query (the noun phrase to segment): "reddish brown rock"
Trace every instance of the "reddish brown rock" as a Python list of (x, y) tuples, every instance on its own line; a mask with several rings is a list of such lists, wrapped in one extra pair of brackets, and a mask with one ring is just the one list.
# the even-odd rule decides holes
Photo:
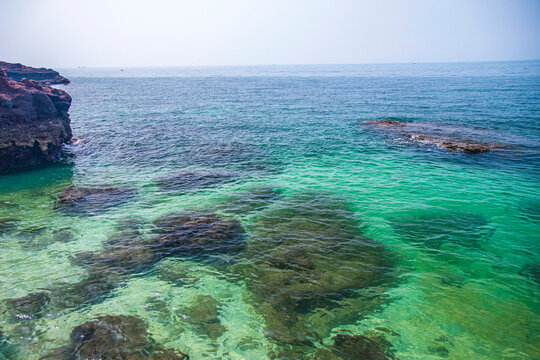
[(460, 139), (448, 134), (441, 134), (437, 126), (445, 127), (440, 124), (430, 124), (426, 122), (392, 121), (394, 120), (376, 120), (372, 121), (363, 121), (362, 123), (372, 126), (378, 129), (386, 131), (394, 135), (411, 143), (427, 145), (433, 145), (450, 151), (467, 153), (469, 154), (482, 153), (494, 150), (502, 150), (503, 146), (496, 144), (489, 144), (476, 141)]
[(69, 142), (72, 136), (68, 111), (71, 104), (71, 97), (64, 91), (43, 85), (36, 81), (24, 79), (20, 82), (10, 80), (4, 70), (0, 70), (0, 172), (39, 165), (49, 162), (58, 161), (61, 148), (63, 144)]
[(24, 78), (38, 81), (40, 83), (49, 85), (52, 84), (69, 84), (70, 80), (60, 75), (58, 72), (51, 69), (41, 68), (35, 68), (26, 66), (19, 63), (9, 63), (0, 61), (0, 68), (6, 72), (8, 77), (12, 80), (20, 82)]

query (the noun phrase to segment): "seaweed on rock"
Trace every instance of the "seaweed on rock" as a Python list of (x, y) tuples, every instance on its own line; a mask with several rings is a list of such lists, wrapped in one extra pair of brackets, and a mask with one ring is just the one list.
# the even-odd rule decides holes
[(245, 232), (239, 222), (233, 219), (224, 219), (211, 214), (189, 213), (172, 214), (158, 218), (154, 223), (156, 236), (149, 240), (144, 239), (138, 229), (124, 229), (118, 239), (109, 239), (102, 251), (82, 253), (72, 260), (75, 264), (87, 268), (89, 274), (77, 283), (57, 283), (45, 290), (5, 301), (5, 305), (17, 318), (39, 318), (46, 310), (79, 308), (102, 300), (113, 290), (121, 286), (130, 276), (148, 269), (157, 262), (168, 257), (182, 257), (205, 256), (215, 254), (235, 254), (245, 248)]
[(70, 344), (57, 349), (40, 359), (44, 360), (108, 359), (135, 360), (188, 360), (189, 356), (177, 350), (170, 348), (165, 348), (157, 344), (146, 330), (147, 324), (138, 317), (122, 315), (106, 315), (78, 326), (73, 329), (70, 336)]
[(123, 204), (133, 199), (136, 193), (134, 189), (122, 186), (94, 186), (90, 187), (76, 186), (68, 186), (60, 192), (56, 201), (56, 208), (60, 211), (68, 215), (84, 216), (85, 215), (92, 215), (103, 212), (112, 208)]
[[(307, 192), (298, 194), (277, 204), (273, 210), (262, 215), (253, 225), (251, 239), (245, 253), (245, 262), (234, 268), (244, 275), (259, 310), (265, 319), (267, 335), (289, 348), (311, 346), (315, 339), (325, 337), (333, 326), (339, 325), (340, 321), (351, 321), (366, 314), (382, 302), (383, 295), (393, 278), (393, 263), (387, 250), (380, 244), (361, 235), (354, 215), (342, 200), (329, 194), (318, 192)], [(334, 316), (318, 317), (316, 323), (312, 322), (318, 310), (331, 311)], [(338, 303), (348, 298), (360, 300), (341, 307)]]
[(317, 349), (314, 354), (313, 360), (335, 360), (339, 359), (350, 360), (391, 360), (396, 359), (392, 352), (385, 347), (380, 345), (375, 341), (363, 335), (350, 335), (338, 334), (331, 339), (334, 341), (333, 345), (327, 347), (327, 349)]
[(187, 321), (196, 326), (196, 329), (212, 339), (217, 339), (227, 330), (220, 322), (219, 317), (219, 302), (209, 295), (198, 295), (195, 299), (195, 304), (186, 308), (183, 312), (185, 312)]

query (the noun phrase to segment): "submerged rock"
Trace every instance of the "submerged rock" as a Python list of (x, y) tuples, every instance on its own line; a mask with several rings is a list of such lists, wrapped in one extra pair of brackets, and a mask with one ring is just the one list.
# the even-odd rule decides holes
[(106, 315), (78, 326), (73, 329), (70, 336), (70, 344), (59, 348), (41, 359), (75, 360), (84, 359), (99, 359), (140, 360), (144, 359), (153, 360), (188, 360), (189, 356), (179, 351), (169, 348), (164, 348), (156, 344), (146, 330), (147, 326), (144, 321), (135, 316), (117, 315)]
[(411, 243), (428, 249), (437, 250), (446, 245), (452, 244), (461, 246), (472, 249), (481, 249), (482, 244), (486, 242), (494, 231), (489, 225), (486, 219), (479, 215), (464, 211), (449, 211), (436, 208), (432, 210), (424, 210), (404, 216), (395, 217), (391, 220), (391, 224), (394, 229), (396, 234), (406, 241)]
[(200, 295), (195, 298), (195, 304), (182, 311), (186, 313), (186, 320), (190, 323), (196, 326), (198, 330), (213, 339), (216, 339), (222, 335), (227, 330), (220, 322), (218, 318), (219, 314), (218, 306), (220, 305), (219, 302), (209, 295)]
[(231, 219), (224, 219), (212, 214), (194, 212), (190, 213), (170, 214), (159, 218), (154, 221), (158, 235), (151, 242), (153, 250), (159, 254), (165, 253), (168, 256), (177, 256), (182, 255), (186, 256), (195, 255), (222, 254), (234, 254), (243, 250), (246, 245), (245, 232), (241, 224), (237, 220)]
[(339, 334), (331, 338), (334, 342), (332, 346), (326, 347), (330, 350), (322, 349), (318, 349), (314, 355), (314, 360), (332, 360), (336, 359), (353, 360), (389, 360), (396, 359), (391, 351), (382, 347), (374, 341), (363, 335), (349, 335)]
[(523, 267), (519, 273), (529, 279), (535, 283), (540, 286), (540, 263), (530, 263), (523, 266)]
[(91, 187), (75, 186), (68, 186), (59, 194), (56, 203), (56, 208), (61, 211), (69, 215), (89, 215), (105, 211), (113, 207), (121, 205), (134, 198), (136, 193), (133, 189), (121, 186), (95, 186)]
[(60, 152), (62, 145), (69, 142), (72, 136), (68, 111), (71, 104), (71, 97), (65, 92), (61, 90), (42, 85), (35, 81), (25, 79), (21, 82), (10, 81), (4, 71), (0, 69), (0, 173), (39, 165), (60, 160)]
[(17, 310), (23, 316), (34, 318), (41, 316), (46, 309), (59, 310), (74, 309), (103, 300), (113, 290), (122, 285), (132, 275), (148, 269), (157, 262), (168, 257), (181, 257), (204, 256), (215, 254), (235, 254), (245, 248), (245, 231), (237, 220), (223, 219), (211, 214), (186, 213), (164, 216), (155, 221), (157, 236), (149, 240), (144, 239), (135, 229), (127, 236), (117, 240), (110, 239), (101, 252), (81, 253), (73, 259), (73, 263), (87, 268), (89, 275), (77, 283), (56, 283), (45, 291), (31, 294), (21, 298), (9, 299), (7, 305), (9, 309)]
[(14, 230), (17, 229), (18, 219), (9, 217), (5, 217), (7, 218), (0, 218), (0, 235), (4, 235), (3, 234)]
[(22, 297), (18, 298), (12, 298), (4, 300), (4, 304), (6, 309), (14, 316), (20, 319), (27, 319), (38, 318), (43, 315), (43, 309), (47, 306), (51, 299), (47, 292), (42, 291), (40, 292), (32, 293)]
[(274, 202), (280, 199), (283, 195), (281, 189), (270, 186), (261, 186), (230, 196), (215, 206), (218, 210), (227, 214), (237, 214), (239, 215), (253, 213), (262, 210)]
[[(380, 303), (376, 299), (380, 298), (387, 288), (393, 268), (388, 252), (383, 246), (361, 235), (354, 215), (341, 200), (325, 193), (303, 193), (286, 200), (270, 212), (263, 214), (253, 226), (251, 239), (245, 253), (245, 263), (234, 268), (243, 274), (252, 292), (256, 307), (265, 318), (267, 334), (282, 343), (293, 344), (311, 344), (314, 337), (322, 337), (343, 319), (355, 320)], [(358, 290), (369, 290), (369, 298), (363, 298), (365, 304), (346, 307), (344, 312), (331, 312), (337, 302), (349, 297), (360, 296)], [(329, 310), (332, 316), (319, 317), (315, 325), (312, 315), (319, 309)]]
[(23, 65), (19, 63), (9, 63), (0, 61), (0, 69), (4, 70), (9, 78), (14, 81), (19, 82), (26, 78), (27, 79), (34, 80), (40, 83), (45, 85), (60, 84), (69, 84), (70, 80), (60, 75), (58, 72), (51, 69), (41, 68), (35, 68)]
[(236, 179), (236, 174), (228, 170), (220, 169), (214, 169), (210, 170), (179, 170), (163, 177), (157, 180), (157, 184), (159, 188), (165, 191), (187, 191), (204, 189), (224, 184), (225, 183), (233, 181)]
[(3, 360), (15, 359), (18, 353), (18, 347), (11, 343), (11, 339), (3, 335), (2, 331), (0, 331), (0, 359)]
[(255, 171), (276, 172), (283, 167), (282, 163), (269, 153), (268, 149), (258, 145), (236, 142), (221, 142), (211, 141), (209, 142), (196, 142), (190, 145), (184, 155), (191, 165), (209, 167), (231, 167), (247, 171)]
[[(399, 138), (413, 142), (417, 144), (432, 145), (452, 151), (472, 154), (486, 152), (494, 150), (502, 150), (504, 147), (499, 144), (489, 143), (485, 143), (465, 138), (474, 134), (474, 131), (465, 128), (461, 129), (464, 134), (460, 134), (455, 131), (456, 126), (435, 123), (421, 122), (391, 121), (393, 120), (376, 120), (374, 121), (364, 121), (361, 123), (373, 126), (378, 129), (386, 131)], [(447, 131), (443, 130), (448, 127)]]

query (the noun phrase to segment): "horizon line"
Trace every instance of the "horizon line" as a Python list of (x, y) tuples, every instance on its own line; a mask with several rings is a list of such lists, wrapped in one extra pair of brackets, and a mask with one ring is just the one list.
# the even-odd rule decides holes
[(56, 68), (72, 69), (83, 68), (177, 68), (216, 67), (251, 67), (274, 66), (324, 66), (347, 65), (383, 65), (426, 64), (453, 64), (482, 63), (527, 62), (531, 62), (540, 61), (540, 57), (535, 59), (503, 60), (478, 60), (456, 61), (432, 61), (388, 62), (371, 62), (345, 63), (267, 63), (245, 64), (226, 64), (178, 65), (101, 65), (97, 66), (93, 65), (88, 65), (52, 66)]

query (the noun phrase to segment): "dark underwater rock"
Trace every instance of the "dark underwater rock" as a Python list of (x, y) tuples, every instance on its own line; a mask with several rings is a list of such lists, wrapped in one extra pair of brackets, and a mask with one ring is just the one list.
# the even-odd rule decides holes
[(432, 210), (425, 210), (414, 212), (404, 216), (395, 217), (391, 220), (391, 224), (395, 231), (396, 235), (400, 236), (403, 240), (422, 247), (433, 250), (437, 250), (446, 245), (457, 245), (471, 249), (481, 249), (481, 245), (486, 242), (494, 231), (489, 225), (488, 221), (483, 217), (479, 215), (464, 211), (450, 211), (436, 208)]
[(41, 318), (47, 313), (64, 312), (81, 308), (85, 306), (93, 304), (103, 300), (115, 289), (120, 286), (125, 278), (123, 274), (107, 269), (92, 269), (95, 271), (76, 283), (70, 283), (62, 282), (56, 283), (45, 290), (29, 294), (19, 298), (14, 298), (3, 300), (3, 307), (16, 318), (22, 320), (27, 320)]
[(136, 192), (131, 188), (120, 186), (95, 186), (91, 187), (75, 186), (68, 186), (59, 194), (56, 203), (56, 208), (64, 213), (71, 215), (90, 215), (102, 212), (114, 207), (121, 205), (129, 201), (135, 197)]
[(191, 283), (197, 281), (197, 275), (190, 272), (189, 265), (184, 263), (171, 262), (167, 262), (158, 265), (158, 272), (157, 277), (161, 280), (170, 282), (177, 285), (182, 285), (186, 283)]
[(218, 306), (220, 305), (219, 302), (209, 295), (200, 295), (195, 298), (195, 304), (185, 309), (184, 311), (187, 317), (186, 320), (190, 323), (197, 326), (197, 330), (205, 334), (212, 339), (216, 339), (222, 335), (227, 330), (220, 322), (218, 318), (219, 314)]
[[(388, 287), (393, 269), (393, 264), (386, 249), (374, 241), (361, 235), (354, 215), (342, 200), (326, 193), (313, 192), (298, 194), (277, 204), (271, 212), (265, 213), (253, 225), (251, 239), (245, 253), (246, 263), (234, 268), (244, 276), (253, 295), (255, 306), (265, 318), (267, 334), (282, 343), (301, 345), (311, 344), (313, 337), (323, 336), (342, 319), (354, 320), (364, 315), (379, 303), (376, 299), (381, 297)], [(320, 317), (315, 325), (310, 317), (318, 308), (331, 311), (337, 302), (351, 296), (358, 296), (358, 290), (370, 290), (369, 299), (365, 298), (362, 306), (348, 306), (344, 312), (336, 312), (334, 316)]]
[(540, 263), (530, 263), (523, 266), (523, 267), (519, 273), (535, 283), (540, 286)]
[(244, 215), (262, 210), (274, 202), (283, 197), (282, 191), (278, 188), (270, 186), (263, 186), (250, 189), (231, 196), (216, 205), (216, 207), (219, 211), (227, 214), (240, 215)]
[(45, 85), (60, 84), (69, 84), (70, 80), (60, 75), (58, 72), (51, 69), (41, 68), (35, 68), (23, 65), (19, 63), (9, 63), (0, 61), (0, 69), (4, 70), (9, 78), (14, 81), (20, 82), (24, 78), (37, 81), (38, 82)]
[(70, 338), (70, 345), (59, 348), (49, 355), (42, 357), (41, 359), (75, 360), (86, 359), (121, 360), (188, 360), (189, 356), (173, 349), (162, 347), (156, 344), (146, 330), (147, 325), (139, 317), (122, 315), (106, 315), (73, 328)]
[(190, 213), (171, 214), (158, 218), (154, 222), (158, 236), (151, 240), (151, 245), (153, 250), (160, 255), (164, 253), (168, 256), (182, 256), (216, 254), (235, 254), (243, 250), (246, 245), (245, 232), (240, 222), (234, 219), (224, 219), (212, 214), (194, 212)]
[(20, 319), (29, 319), (38, 318), (43, 315), (43, 309), (47, 306), (51, 299), (47, 292), (41, 291), (42, 292), (31, 293), (25, 296), (18, 298), (12, 298), (4, 300), (4, 305), (7, 310), (14, 316)]
[(210, 170), (179, 170), (158, 179), (157, 184), (159, 188), (165, 191), (189, 191), (209, 188), (233, 181), (236, 179), (236, 174), (232, 171), (221, 169), (212, 169)]
[(39, 165), (60, 160), (60, 152), (63, 144), (68, 143), (71, 139), (72, 133), (68, 111), (71, 104), (71, 97), (64, 91), (40, 84), (33, 80), (25, 79), (21, 82), (10, 81), (4, 70), (0, 70), (0, 173)]
[(73, 310), (82, 308), (86, 306), (100, 302), (106, 299), (111, 293), (115, 289), (122, 285), (125, 278), (123, 274), (109, 269), (99, 269), (94, 271), (77, 283), (59, 283), (55, 284), (48, 290), (51, 301), (50, 306), (55, 310), (64, 312), (68, 310)]
[(331, 338), (334, 342), (332, 346), (326, 347), (331, 350), (319, 349), (314, 353), (314, 360), (332, 360), (336, 359), (353, 360), (389, 360), (396, 359), (392, 352), (379, 346), (376, 342), (363, 335), (347, 335), (339, 334)]
[(157, 262), (168, 257), (186, 257), (219, 254), (235, 254), (244, 249), (246, 244), (244, 229), (238, 221), (231, 219), (223, 219), (211, 214), (186, 213), (163, 216), (155, 221), (157, 236), (149, 240), (144, 240), (137, 229), (132, 229), (129, 235), (115, 240), (109, 239), (102, 251), (78, 254), (72, 261), (75, 265), (86, 267), (89, 274), (78, 283), (56, 283), (45, 291), (31, 294), (21, 298), (9, 299), (5, 306), (23, 316), (33, 318), (41, 316), (45, 310), (65, 309), (75, 309), (101, 301), (113, 290), (121, 286), (132, 275), (148, 269)]
[(0, 218), (0, 235), (2, 235), (5, 233), (15, 230), (17, 227), (18, 221), (19, 223), (18, 219), (10, 217), (6, 217), (4, 218)]
[(212, 141), (210, 142), (196, 142), (190, 145), (187, 150), (183, 155), (189, 160), (189, 164), (208, 167), (233, 167), (237, 169), (248, 171), (261, 171), (274, 173), (282, 169), (283, 164), (264, 148), (263, 146), (237, 142), (220, 142)]
[(460, 129), (462, 134), (456, 131), (457, 125), (422, 122), (397, 121), (387, 120), (376, 120), (374, 121), (365, 121), (361, 122), (387, 132), (396, 137), (421, 145), (432, 145), (455, 152), (461, 152), (470, 154), (487, 152), (494, 150), (501, 150), (506, 147), (495, 143), (486, 143), (466, 138), (472, 136), (479, 132), (464, 127)]

